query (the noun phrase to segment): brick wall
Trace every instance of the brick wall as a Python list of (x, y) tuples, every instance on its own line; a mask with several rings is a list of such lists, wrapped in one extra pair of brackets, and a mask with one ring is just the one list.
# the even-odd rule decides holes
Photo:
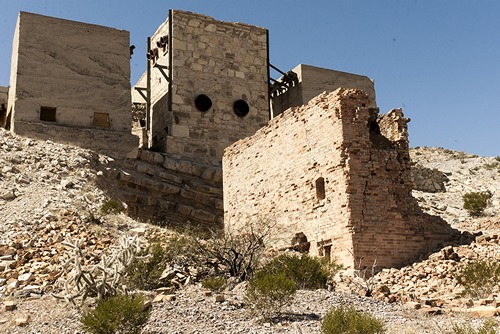
[(410, 164), (408, 150), (406, 119), (400, 110), (394, 110), (383, 116), (378, 116), (378, 109), (365, 107), (371, 105), (370, 98), (361, 91), (340, 89), (332, 93), (319, 95), (303, 107), (292, 108), (274, 119), (253, 136), (237, 142), (226, 150), (223, 160), (224, 205), (226, 226), (237, 226), (249, 220), (268, 218), (276, 221), (282, 229), (282, 239), (278, 247), (292, 246), (292, 241), (297, 233), (305, 233), (312, 254), (335, 257), (347, 266), (356, 267), (362, 257), (362, 265), (370, 265), (376, 260), (379, 267), (397, 266), (412, 260), (450, 238), (455, 232), (443, 220), (423, 214), (411, 194)]

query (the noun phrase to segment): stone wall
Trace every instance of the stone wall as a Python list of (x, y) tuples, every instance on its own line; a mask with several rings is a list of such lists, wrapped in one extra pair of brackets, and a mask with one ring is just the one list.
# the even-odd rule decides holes
[(272, 116), (274, 117), (291, 107), (300, 106), (305, 104), (322, 92), (331, 92), (339, 88), (343, 88), (360, 89), (370, 96), (370, 104), (366, 107), (376, 107), (376, 97), (374, 83), (371, 79), (365, 76), (312, 66), (303, 64), (300, 64), (291, 70), (297, 75), (297, 82), (286, 91), (280, 94), (273, 94), (271, 101)]
[(412, 178), (414, 186), (414, 190), (433, 193), (440, 192), (446, 192), (446, 184), (449, 180), (446, 173), (442, 172), (437, 169), (433, 169), (422, 166), (417, 164), (412, 166), (411, 173)]
[(186, 226), (191, 223), (198, 228), (213, 229), (218, 229), (222, 227), (223, 206), (222, 195), (222, 173), (221, 168), (188, 161), (175, 159), (164, 153), (153, 152), (140, 149), (137, 160), (119, 160), (111, 162), (104, 171), (106, 178), (101, 179), (101, 188), (106, 190), (109, 196), (124, 201), (127, 205), (128, 214), (146, 221), (150, 221), (163, 225), (169, 225)]
[[(108, 131), (110, 137), (118, 138), (130, 136), (131, 125), (130, 98), (130, 48), (128, 32), (111, 28), (21, 12), (18, 19), (13, 45), (10, 91), (8, 111), (11, 115), (11, 129), (20, 135), (47, 136), (37, 131), (53, 126), (57, 127), (50, 139), (68, 141), (62, 134), (58, 135), (61, 126), (68, 127), (68, 132), (72, 132), (77, 145), (82, 144), (77, 134), (86, 132), (72, 129), (94, 129), (98, 132)], [(137, 146), (137, 140), (132, 137), (125, 140), (116, 148), (120, 151), (130, 151)], [(93, 146), (112, 154), (116, 153), (110, 142), (97, 143)]]
[(6, 117), (8, 101), (8, 87), (4, 87), (0, 86), (0, 127), (5, 127), (6, 123)]
[[(173, 10), (167, 21), (159, 27), (157, 31), (151, 38), (151, 47), (157, 55), (152, 64), (151, 79), (151, 127), (152, 145), (156, 150), (168, 153), (172, 156), (183, 159), (189, 159), (220, 166), (224, 148), (240, 139), (253, 134), (269, 120), (267, 46), (267, 29), (245, 24), (219, 21), (210, 17), (183, 11)], [(167, 79), (155, 65), (170, 66), (171, 76), (171, 93)], [(172, 46), (161, 49), (161, 38), (171, 41)], [(146, 88), (145, 78), (141, 78), (138, 85)], [(237, 100), (240, 105), (235, 113), (234, 105)], [(206, 97), (203, 102), (202, 95)]]
[(410, 163), (408, 149), (406, 120), (400, 110), (392, 110), (386, 115), (379, 116), (377, 108), (362, 107), (373, 103), (367, 95), (360, 91), (339, 89), (332, 93), (318, 96), (302, 107), (292, 108), (274, 119), (253, 136), (237, 142), (226, 150), (223, 160), (223, 171), (225, 223), (227, 227), (236, 226), (250, 220), (268, 218), (276, 221), (282, 228), (282, 240), (278, 247), (290, 247), (302, 233), (310, 244), (309, 253), (336, 258), (345, 265), (354, 268), (370, 265), (376, 260), (379, 268), (398, 266), (415, 259), (451, 238), (456, 233), (443, 220), (422, 213), (411, 193)]

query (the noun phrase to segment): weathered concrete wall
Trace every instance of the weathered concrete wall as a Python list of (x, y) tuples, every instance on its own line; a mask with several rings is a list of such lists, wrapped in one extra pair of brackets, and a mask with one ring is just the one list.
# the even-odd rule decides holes
[(292, 246), (292, 241), (299, 232), (307, 237), (312, 254), (336, 257), (343, 264), (355, 269), (359, 264), (359, 260), (363, 258), (362, 265), (370, 265), (376, 260), (379, 268), (397, 266), (414, 259), (452, 237), (455, 232), (442, 220), (422, 213), (411, 193), (410, 163), (408, 149), (406, 121), (400, 110), (394, 110), (383, 116), (378, 116), (378, 109), (365, 107), (370, 104), (371, 98), (359, 90), (347, 90), (341, 89), (329, 94), (322, 94), (302, 107), (292, 108), (276, 118), (253, 136), (237, 142), (226, 150), (223, 160), (224, 205), (226, 226), (236, 226), (248, 220), (263, 217), (274, 219), (282, 228), (282, 247)]
[[(110, 132), (109, 136), (127, 136), (131, 129), (130, 94), (130, 49), (128, 32), (111, 28), (21, 12), (18, 21), (13, 44), (13, 58), (11, 72), (11, 95), (9, 109), (12, 108), (12, 129), (17, 133), (23, 135), (38, 135), (34, 130), (53, 126), (92, 129)], [(64, 139), (55, 131), (52, 140)], [(101, 149), (109, 148), (110, 143), (102, 142)], [(124, 144), (119, 151), (133, 150), (134, 145), (125, 149)], [(78, 136), (74, 144), (80, 144)], [(128, 144), (133, 139), (123, 141)]]
[[(252, 134), (269, 121), (269, 108), (267, 88), (268, 73), (267, 60), (267, 29), (245, 24), (219, 21), (209, 17), (188, 12), (174, 10), (169, 18), (151, 38), (151, 47), (158, 49), (158, 57), (153, 63), (171, 67), (172, 75), (172, 110), (168, 110), (169, 100), (168, 82), (158, 68), (152, 67), (151, 78), (152, 114), (151, 121), (153, 144), (155, 148), (178, 158), (189, 159), (220, 166), (224, 148), (238, 140)], [(199, 95), (205, 95), (212, 101), (207, 111), (200, 111), (194, 103)], [(239, 117), (233, 109), (233, 104), (239, 100), (248, 105), (248, 114)], [(157, 46), (161, 37), (172, 41), (172, 55)], [(169, 24), (172, 25), (171, 37), (169, 33)], [(147, 86), (142, 80), (139, 85)], [(169, 57), (173, 58), (171, 65)]]
[(313, 98), (324, 91), (331, 92), (339, 88), (360, 89), (369, 95), (370, 99), (368, 107), (376, 107), (376, 95), (373, 81), (369, 78), (365, 76), (307, 65), (300, 64), (291, 70), (298, 75), (298, 83), (287, 91), (272, 98), (272, 109), (273, 117), (278, 115), (285, 110), (291, 107), (300, 106), (307, 103)]
[(16, 101), (16, 95), (15, 95), (17, 83), (19, 45), (20, 18), (18, 18), (15, 29), (14, 34), (12, 45), (12, 49), (11, 62), (9, 88), (8, 97), (7, 114), (5, 124), (4, 126), (8, 129), (11, 129), (12, 125), (12, 121), (15, 99)]

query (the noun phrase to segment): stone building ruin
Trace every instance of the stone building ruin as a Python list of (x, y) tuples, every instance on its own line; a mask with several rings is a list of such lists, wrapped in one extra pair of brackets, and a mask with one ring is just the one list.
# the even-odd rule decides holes
[(371, 107), (376, 107), (376, 103), (374, 83), (371, 79), (365, 76), (316, 67), (310, 65), (300, 64), (286, 73), (271, 85), (271, 111), (272, 117), (276, 117), (284, 111), (291, 107), (296, 107), (306, 104), (313, 98), (325, 91), (331, 92), (339, 88), (355, 88), (363, 91), (370, 96)]
[(134, 87), (132, 94), (134, 103), (148, 103), (148, 114), (144, 124), (146, 137), (143, 141), (146, 147), (172, 156), (212, 165), (220, 165), (224, 148), (238, 140), (252, 134), (267, 123), (269, 119), (268, 70), (268, 33), (266, 29), (246, 24), (220, 21), (203, 15), (177, 10), (170, 10), (168, 19), (162, 24), (148, 41), (148, 69)]
[(423, 213), (411, 194), (412, 186), (408, 145), (407, 122), (400, 109), (394, 109), (384, 115), (379, 115), (378, 108), (371, 107), (374, 103), (368, 95), (359, 90), (347, 90), (342, 88), (328, 94), (323, 93), (303, 106), (289, 109), (272, 120), (254, 135), (239, 141), (226, 149), (223, 160), (224, 216), (226, 228), (237, 229), (240, 224), (261, 219), (275, 220), (283, 238), (280, 248), (307, 248), (309, 253), (330, 258), (335, 257), (343, 264), (351, 268), (376, 265), (380, 268), (400, 266), (454, 238), (458, 234), (443, 219)]
[[(22, 12), (17, 22), (13, 43), (10, 88), (0, 88), (1, 125), (21, 135), (69, 143), (115, 156), (103, 170), (102, 186), (114, 197), (126, 202), (130, 215), (162, 224), (193, 224), (204, 227), (236, 226), (262, 214), (274, 219), (285, 229), (283, 248), (306, 248), (313, 254), (337, 259), (352, 268), (361, 258), (366, 266), (377, 260), (379, 267), (396, 266), (413, 259), (452, 237), (456, 233), (441, 219), (423, 214), (412, 197), (406, 120), (400, 109), (378, 116), (373, 81), (366, 77), (302, 64), (285, 73), (270, 64), (268, 29), (241, 23), (220, 21), (207, 16), (171, 9), (167, 19), (147, 41), (146, 71), (132, 89), (130, 85), (130, 39), (127, 31)], [(271, 79), (271, 69), (277, 70), (283, 76)]]
[(0, 86), (0, 126), (5, 127), (7, 115), (8, 95), (8, 87), (4, 87)]
[(130, 37), (127, 31), (24, 12), (20, 12), (14, 34), (9, 95), (4, 126), (18, 134), (68, 143), (106, 152), (112, 155), (124, 156), (137, 147), (137, 138), (131, 135), (130, 90)]

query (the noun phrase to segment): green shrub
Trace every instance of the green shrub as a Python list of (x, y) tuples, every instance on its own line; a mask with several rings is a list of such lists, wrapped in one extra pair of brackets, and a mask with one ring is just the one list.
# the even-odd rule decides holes
[(464, 203), (463, 208), (468, 211), (471, 216), (476, 216), (481, 215), (488, 205), (488, 202), (492, 195), (490, 192), (470, 192), (463, 195), (463, 199)]
[(264, 266), (263, 270), (273, 273), (284, 273), (287, 277), (295, 282), (298, 289), (313, 289), (324, 288), (329, 277), (331, 275), (335, 274), (341, 267), (335, 263), (329, 263), (319, 258), (310, 256), (306, 254), (280, 254)]
[(162, 282), (160, 282), (160, 278), (168, 263), (168, 255), (166, 249), (159, 243), (152, 243), (145, 250), (141, 251), (128, 267), (125, 269), (124, 276), (125, 284), (130, 288), (144, 290), (152, 290), (162, 286)]
[(490, 319), (487, 319), (479, 328), (475, 329), (469, 324), (459, 325), (454, 324), (453, 326), (453, 330), (455, 334), (496, 334), (497, 332), (497, 326), (494, 320)]
[(214, 292), (219, 292), (223, 290), (226, 286), (226, 279), (223, 277), (215, 277), (211, 276), (213, 277), (208, 277), (204, 279), (201, 283), (203, 287), (210, 290)]
[(121, 294), (104, 300), (99, 300), (95, 308), (83, 314), (82, 318), (80, 319), (83, 326), (86, 331), (93, 334), (105, 334), (122, 333), (139, 334), (143, 325), (148, 321), (150, 314), (150, 308), (145, 310), (145, 298), (141, 295), (131, 296)]
[(493, 292), (494, 287), (500, 283), (500, 263), (496, 260), (477, 260), (468, 263), (460, 270), (456, 278), (457, 282), (464, 287), (464, 294), (476, 298), (484, 298)]
[(487, 170), (491, 170), (498, 169), (500, 168), (500, 163), (498, 162), (494, 162), (492, 163), (488, 163), (482, 166)]
[(281, 314), (285, 306), (288, 306), (292, 301), (296, 292), (296, 285), (294, 281), (290, 279), (282, 272), (275, 274), (262, 270), (256, 272), (254, 276), (249, 282), (245, 299), (248, 304), (250, 304), (251, 310), (260, 315), (265, 319), (270, 319)]
[(113, 199), (111, 199), (102, 204), (100, 210), (103, 215), (111, 214), (116, 214), (121, 212), (125, 209), (124, 208), (121, 202), (117, 200)]
[(329, 309), (323, 319), (321, 327), (322, 333), (327, 334), (357, 334), (361, 333), (364, 334), (385, 333), (385, 327), (384, 323), (373, 316), (371, 314), (357, 311), (353, 306), (344, 307), (343, 305)]

